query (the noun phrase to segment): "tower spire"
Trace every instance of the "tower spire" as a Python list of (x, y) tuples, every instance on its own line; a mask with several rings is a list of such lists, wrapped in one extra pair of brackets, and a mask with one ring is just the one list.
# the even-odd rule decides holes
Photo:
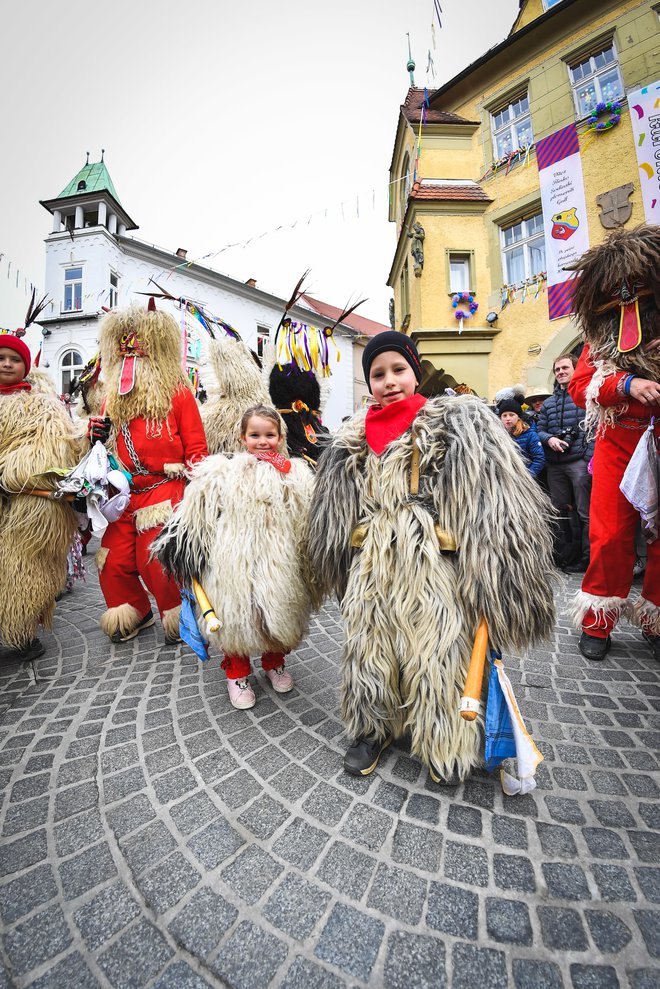
[(409, 54), (409, 58), (406, 67), (409, 73), (411, 87), (415, 87), (414, 74), (414, 70), (416, 66), (411, 54), (410, 35), (408, 31), (407, 33)]

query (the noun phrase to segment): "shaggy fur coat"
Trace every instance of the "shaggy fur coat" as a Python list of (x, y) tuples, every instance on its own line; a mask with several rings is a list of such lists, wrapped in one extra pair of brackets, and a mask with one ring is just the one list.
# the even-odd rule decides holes
[[(342, 716), (352, 737), (412, 734), (412, 752), (447, 778), (465, 776), (482, 761), (483, 723), (463, 721), (458, 711), (479, 618), (486, 617), (492, 645), (501, 650), (525, 648), (550, 634), (554, 621), (549, 503), (527, 471), (503, 426), (478, 399), (466, 397), (429, 400), (419, 412), (412, 426), (378, 457), (366, 446), (364, 414), (357, 415), (342, 427), (320, 460), (309, 523), (308, 550), (317, 599), (334, 592), (339, 596), (346, 632), (342, 669)], [(413, 441), (420, 451), (419, 494), (411, 495), (410, 482)], [(435, 524), (455, 540), (456, 552), (441, 551)]]
[[(310, 598), (303, 571), (303, 534), (312, 491), (311, 469), (302, 461), (292, 460), (290, 473), (284, 474), (246, 452), (232, 456), (214, 455), (197, 465), (182, 501), (154, 546), (153, 552), (182, 585), (190, 588), (194, 578), (202, 585), (223, 626), (214, 638), (226, 654), (255, 655), (270, 651), (287, 653), (297, 646), (304, 634), (310, 611)], [(203, 621), (199, 629), (207, 635)]]
[(202, 408), (202, 416), (209, 452), (213, 454), (238, 452), (241, 448), (240, 435), (240, 422), (245, 411), (251, 406), (258, 403), (270, 405), (270, 397), (262, 379), (261, 371), (245, 342), (224, 336), (209, 343), (209, 359), (216, 381), (216, 387), (209, 387), (209, 399)]
[(70, 469), (76, 465), (82, 452), (82, 444), (74, 424), (50, 386), (36, 376), (34, 389), (0, 396), (0, 639), (6, 646), (22, 649), (33, 639), (40, 623), (50, 627), (56, 595), (63, 589), (66, 578), (66, 557), (77, 526), (74, 512), (67, 502), (21, 493), (30, 489), (54, 490), (56, 480), (49, 471), (54, 467)]

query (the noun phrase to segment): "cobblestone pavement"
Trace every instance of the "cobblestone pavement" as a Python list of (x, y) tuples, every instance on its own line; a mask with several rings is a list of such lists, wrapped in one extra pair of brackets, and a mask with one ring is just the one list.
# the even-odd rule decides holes
[[(633, 630), (622, 629), (605, 664), (589, 664), (579, 656), (568, 621), (562, 616), (550, 647), (523, 660), (508, 656), (507, 668), (545, 759), (538, 772), (539, 789), (524, 797), (504, 798), (497, 780), (481, 774), (450, 790), (437, 788), (403, 746), (390, 749), (374, 777), (356, 781), (341, 770), (345, 741), (337, 712), (338, 657), (341, 635), (336, 608), (328, 607), (312, 624), (309, 637), (289, 662), (298, 686), (290, 695), (275, 696), (259, 671), (256, 707), (248, 713), (231, 709), (217, 659), (202, 667), (185, 647), (163, 647), (160, 627), (113, 648), (98, 629), (101, 600), (93, 571), (60, 605), (36, 686), (22, 667), (1, 667), (0, 772), (4, 800), (0, 812), (0, 918), (4, 932), (0, 986), (91, 989), (97, 987), (337, 989), (341, 987), (531, 989), (657, 989), (660, 983), (660, 816), (657, 752), (660, 748), (660, 671)], [(578, 580), (568, 577), (559, 597), (562, 608)]]

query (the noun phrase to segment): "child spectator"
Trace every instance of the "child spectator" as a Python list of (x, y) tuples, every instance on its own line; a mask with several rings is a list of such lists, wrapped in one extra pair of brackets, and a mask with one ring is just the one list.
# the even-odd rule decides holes
[(545, 457), (542, 444), (539, 438), (535, 427), (530, 426), (524, 419), (522, 407), (514, 398), (502, 400), (496, 408), (496, 412), (506, 430), (518, 446), (528, 470), (533, 477), (538, 478), (545, 466)]

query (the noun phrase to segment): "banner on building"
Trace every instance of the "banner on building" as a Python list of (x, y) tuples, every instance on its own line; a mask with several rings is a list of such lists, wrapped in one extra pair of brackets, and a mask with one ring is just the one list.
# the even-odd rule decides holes
[(536, 147), (541, 196), (546, 255), (549, 318), (553, 320), (570, 314), (572, 307), (572, 271), (566, 271), (565, 267), (576, 261), (589, 247), (586, 207), (579, 143), (575, 124), (572, 124), (537, 142)]
[(646, 221), (650, 224), (660, 224), (660, 80), (648, 86), (632, 91), (628, 95), (632, 128), (639, 169), (642, 196)]

